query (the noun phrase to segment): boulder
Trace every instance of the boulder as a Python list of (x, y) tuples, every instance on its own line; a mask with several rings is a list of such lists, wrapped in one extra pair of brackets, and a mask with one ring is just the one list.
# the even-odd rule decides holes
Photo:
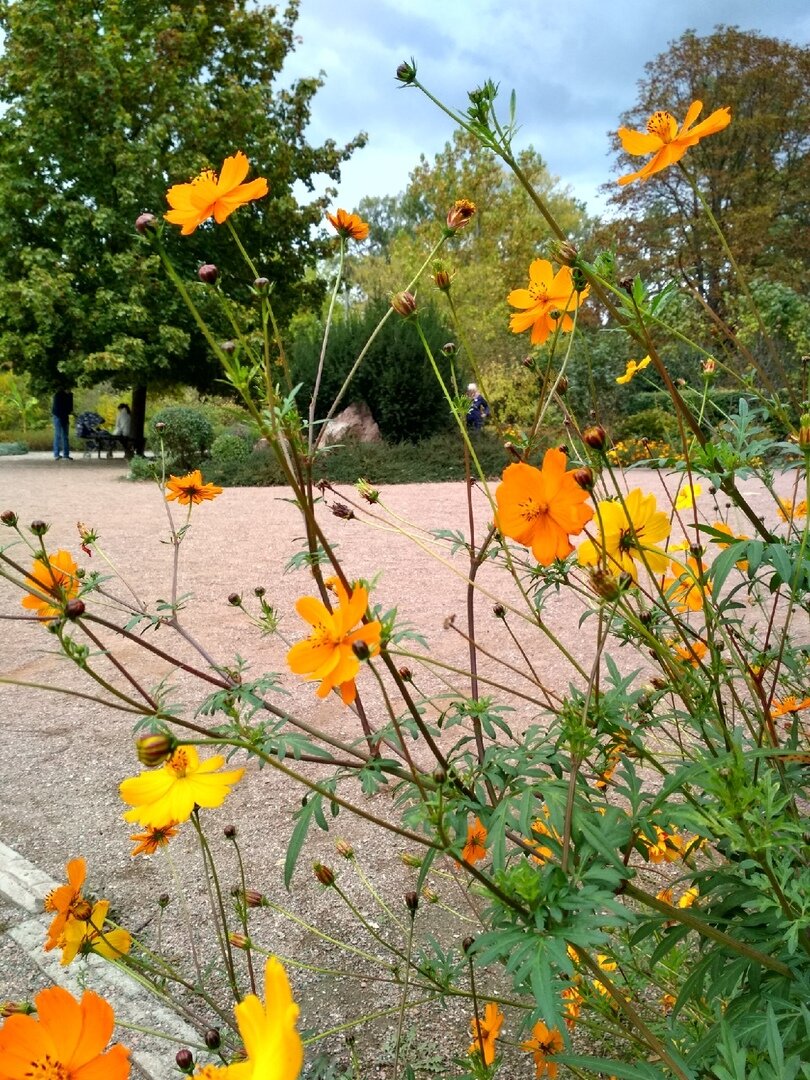
[(327, 424), (322, 440), (324, 445), (331, 445), (353, 441), (366, 443), (381, 441), (381, 432), (366, 402), (358, 402), (350, 405), (330, 420)]

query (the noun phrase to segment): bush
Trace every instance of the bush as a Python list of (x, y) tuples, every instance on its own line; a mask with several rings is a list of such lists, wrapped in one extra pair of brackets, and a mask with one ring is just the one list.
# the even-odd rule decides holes
[[(153, 416), (149, 424), (155, 446), (163, 445), (168, 470), (188, 472), (198, 467), (208, 452), (214, 440), (213, 428), (210, 422), (196, 410), (180, 406), (164, 408)], [(156, 430), (158, 424), (166, 425), (161, 431)]]
[(616, 423), (615, 434), (617, 441), (632, 439), (642, 440), (646, 439), (657, 442), (670, 442), (677, 438), (677, 423), (672, 412), (659, 407), (652, 407), (633, 414)]
[(135, 481), (155, 481), (158, 476), (158, 472), (160, 465), (159, 461), (153, 458), (149, 458), (138, 456), (134, 456), (129, 463), (129, 470), (128, 479)]
[(224, 432), (215, 438), (211, 447), (211, 456), (213, 461), (230, 462), (242, 462), (249, 458), (251, 453), (251, 447), (245, 437), (231, 432)]
[(28, 453), (28, 445), (24, 442), (0, 442), (0, 456), (8, 456), (24, 454)]

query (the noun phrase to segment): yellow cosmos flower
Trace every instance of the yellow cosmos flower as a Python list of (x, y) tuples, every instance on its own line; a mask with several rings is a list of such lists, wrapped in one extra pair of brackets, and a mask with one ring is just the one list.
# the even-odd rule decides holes
[(219, 772), (225, 762), (223, 755), (216, 755), (202, 763), (195, 747), (183, 745), (178, 747), (160, 768), (143, 772), (138, 776), (124, 780), (118, 789), (124, 802), (134, 808), (123, 813), (124, 819), (152, 828), (165, 828), (189, 820), (195, 804), (207, 809), (220, 806), (232, 787), (243, 776), (244, 768)]
[(42, 619), (61, 617), (66, 603), (78, 595), (80, 583), (77, 573), (78, 568), (70, 553), (64, 550), (60, 550), (55, 553), (34, 560), (31, 572), (25, 579), (25, 586), (31, 590), (21, 601), (23, 608), (34, 611)]
[(499, 1036), (504, 1020), (504, 1015), (496, 1003), (487, 1003), (483, 1020), (476, 1017), (471, 1018), (470, 1025), (473, 1040), (469, 1048), (468, 1054), (481, 1054), (483, 1049), (483, 1055), (484, 1063), (488, 1066), (494, 1062), (496, 1053), (495, 1042)]
[(796, 502), (789, 502), (786, 500), (778, 499), (777, 513), (781, 520), (786, 521), (792, 521), (798, 518), (803, 518), (807, 516), (807, 501), (803, 500)]
[(616, 378), (616, 384), (628, 384), (638, 372), (646, 368), (651, 362), (651, 357), (648, 355), (638, 362), (631, 359), (627, 361), (626, 369), (624, 374)]
[(544, 456), (542, 469), (523, 463), (511, 464), (504, 469), (502, 480), (495, 493), (497, 505), (496, 526), (503, 535), (531, 548), (534, 556), (541, 565), (549, 565), (556, 559), (565, 559), (574, 549), (568, 537), (579, 533), (593, 517), (593, 509), (585, 503), (589, 495), (574, 480), (575, 470), (566, 471), (567, 456), (558, 449), (548, 449)]
[(104, 924), (107, 918), (109, 902), (103, 899), (95, 904), (87, 920), (70, 919), (66, 925), (59, 943), (62, 950), (61, 965), (66, 967), (79, 954), (93, 952), (107, 959), (116, 959), (129, 952), (131, 945), (131, 935), (122, 928), (105, 929)]
[(655, 843), (651, 843), (646, 837), (641, 836), (640, 840), (647, 850), (649, 861), (654, 863), (678, 861), (684, 856), (689, 846), (688, 842), (676, 832), (668, 832), (658, 826), (654, 826), (656, 837)]
[(673, 562), (671, 565), (675, 575), (664, 579), (662, 587), (670, 602), (677, 611), (698, 611), (703, 608), (704, 600), (710, 591), (709, 586), (705, 583), (699, 562), (693, 557), (688, 557), (686, 566)]
[(699, 484), (692, 485), (686, 482), (681, 488), (675, 502), (675, 509), (679, 511), (692, 508), (696, 498), (702, 494), (702, 486)]
[(360, 661), (353, 648), (356, 643), (364, 643), (370, 656), (379, 652), (381, 628), (379, 621), (371, 621), (353, 629), (362, 618), (368, 605), (368, 592), (363, 586), (355, 585), (349, 595), (339, 579), (331, 578), (325, 584), (337, 593), (338, 605), (330, 612), (318, 598), (302, 597), (296, 602), (296, 612), (314, 628), (310, 637), (292, 647), (287, 656), (287, 662), (294, 674), (305, 675), (311, 680), (322, 680), (316, 695), (324, 699), (334, 688), (339, 688), (344, 704), (351, 704), (356, 698), (355, 678), (359, 671)]
[(182, 505), (198, 505), (207, 500), (212, 500), (223, 491), (222, 487), (210, 483), (204, 484), (200, 470), (195, 470), (181, 477), (171, 475), (166, 483), (166, 492), (165, 497), (167, 501), (176, 501)]
[(486, 850), (487, 830), (477, 816), (473, 823), (468, 826), (466, 843), (462, 852), (462, 856), (465, 861), (474, 865), (486, 857)]
[(564, 1045), (562, 1036), (558, 1028), (549, 1029), (543, 1021), (537, 1021), (532, 1030), (532, 1038), (520, 1044), (523, 1050), (532, 1054), (534, 1059), (537, 1080), (547, 1076), (550, 1080), (556, 1080), (559, 1067), (556, 1062), (549, 1060), (550, 1056), (562, 1051)]
[(529, 288), (517, 289), (509, 293), (507, 300), (510, 305), (522, 310), (510, 316), (510, 331), (520, 334), (531, 327), (531, 344), (542, 344), (557, 327), (566, 332), (573, 328), (573, 320), (569, 312), (574, 311), (590, 292), (588, 287), (578, 293), (574, 289), (572, 274), (569, 267), (563, 266), (555, 275), (551, 264), (548, 260), (536, 259), (529, 266)]
[(254, 995), (249, 995), (235, 1006), (234, 1011), (248, 1060), (223, 1067), (207, 1066), (194, 1075), (207, 1080), (297, 1080), (303, 1063), (303, 1045), (296, 1029), (299, 1007), (295, 1004), (284, 968), (274, 956), (266, 961), (265, 976), (265, 1005)]
[(263, 197), (268, 193), (267, 179), (261, 178), (243, 184), (249, 168), (248, 158), (240, 151), (233, 156), (225, 158), (219, 178), (213, 170), (205, 170), (189, 183), (175, 185), (170, 188), (166, 197), (171, 208), (164, 216), (170, 223), (180, 225), (182, 235), (190, 235), (201, 224), (213, 216), (218, 224), (222, 224), (234, 210), (250, 201)]
[(634, 489), (624, 499), (624, 503), (610, 500), (600, 501), (598, 514), (599, 534), (597, 540), (588, 540), (581, 544), (577, 553), (578, 562), (584, 566), (595, 565), (604, 560), (607, 569), (614, 573), (625, 571), (637, 582), (637, 561), (644, 559), (653, 573), (664, 573), (670, 562), (667, 554), (656, 545), (670, 536), (671, 527), (667, 515), (658, 510), (654, 494), (643, 495), (640, 489)]
[(369, 233), (369, 225), (356, 214), (350, 213), (343, 209), (338, 209), (336, 214), (327, 213), (326, 218), (342, 238), (360, 241), (365, 240)]
[(3, 1080), (24, 1080), (29, 1077), (43, 1080), (126, 1080), (130, 1075), (129, 1050), (118, 1043), (106, 1050), (114, 1029), (114, 1014), (109, 1004), (93, 991), (84, 991), (80, 1003), (64, 988), (53, 986), (39, 992), (34, 998), (37, 1016), (18, 1014), (10, 1016), (0, 1029), (0, 1064)]
[(623, 148), (631, 156), (639, 156), (653, 153), (652, 158), (637, 172), (622, 176), (617, 182), (622, 186), (637, 180), (645, 181), (652, 175), (679, 161), (690, 147), (695, 145), (704, 137), (719, 132), (731, 123), (730, 107), (720, 108), (699, 124), (693, 127), (703, 107), (702, 101), (695, 101), (690, 106), (680, 130), (674, 116), (665, 111), (657, 111), (647, 121), (645, 133), (622, 127), (617, 131)]

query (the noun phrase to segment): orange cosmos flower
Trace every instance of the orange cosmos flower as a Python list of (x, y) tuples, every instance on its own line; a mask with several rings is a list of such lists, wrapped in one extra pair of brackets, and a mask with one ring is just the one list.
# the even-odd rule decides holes
[[(732, 542), (750, 540), (750, 536), (743, 534), (736, 536), (725, 522), (715, 522), (712, 526), (713, 529), (729, 537), (729, 542), (727, 543), (716, 538), (712, 538), (713, 542), (722, 550), (728, 548)], [(748, 571), (748, 560), (742, 559), (735, 563), (736, 567), (743, 572)]]
[(137, 822), (148, 828), (165, 829), (189, 819), (195, 806), (213, 808), (221, 805), (230, 791), (231, 787), (241, 779), (245, 768), (219, 772), (226, 760), (221, 754), (201, 762), (195, 746), (185, 745), (178, 747), (160, 768), (143, 772), (139, 776), (123, 780), (118, 789), (123, 801), (134, 808), (123, 813), (125, 820)]
[(136, 847), (132, 850), (131, 855), (136, 856), (140, 854), (149, 855), (155, 854), (159, 847), (166, 847), (170, 839), (176, 835), (178, 830), (177, 823), (171, 822), (163, 826), (148, 828), (143, 833), (130, 835), (130, 839), (136, 842)]
[(588, 287), (578, 293), (574, 289), (572, 274), (569, 267), (563, 265), (555, 276), (551, 262), (538, 258), (529, 265), (529, 288), (512, 290), (507, 298), (509, 304), (522, 310), (510, 316), (510, 330), (514, 333), (520, 333), (532, 327), (531, 344), (542, 344), (558, 326), (563, 331), (570, 331), (573, 327), (573, 321), (569, 311), (574, 311), (590, 292)]
[(597, 541), (587, 540), (578, 549), (578, 562), (582, 565), (596, 565), (604, 558), (608, 570), (614, 573), (625, 571), (630, 574), (634, 582), (638, 581), (636, 561), (645, 559), (652, 573), (664, 573), (670, 562), (666, 553), (655, 545), (669, 536), (671, 528), (667, 515), (658, 509), (654, 494), (643, 495), (640, 489), (633, 489), (625, 498), (623, 503), (613, 500), (600, 501), (598, 517), (600, 535)]
[(62, 950), (61, 965), (68, 966), (79, 952), (83, 955), (92, 952), (111, 960), (117, 959), (123, 954), (128, 953), (131, 947), (131, 935), (122, 928), (104, 929), (110, 902), (102, 899), (94, 905), (88, 918), (84, 920), (72, 919), (68, 922), (58, 943)]
[(484, 1063), (488, 1066), (494, 1062), (495, 1056), (495, 1041), (499, 1036), (504, 1019), (504, 1015), (496, 1004), (491, 1002), (486, 1005), (484, 1018), (479, 1020), (476, 1016), (470, 1019), (470, 1026), (473, 1040), (469, 1048), (469, 1054), (481, 1054), (483, 1047), (483, 1055)]
[(703, 108), (702, 102), (696, 100), (689, 108), (679, 131), (675, 117), (665, 111), (657, 111), (648, 120), (646, 134), (623, 127), (617, 130), (623, 149), (633, 157), (652, 153), (653, 157), (637, 172), (622, 176), (617, 182), (622, 186), (637, 180), (645, 181), (652, 175), (679, 161), (690, 147), (696, 145), (703, 137), (722, 131), (731, 121), (730, 107), (720, 108), (695, 127), (692, 126)]
[(807, 516), (807, 501), (803, 500), (796, 502), (788, 502), (787, 500), (777, 499), (777, 513), (781, 520), (786, 521), (793, 521), (794, 518), (803, 518)]
[(690, 843), (676, 832), (669, 833), (655, 825), (656, 842), (652, 843), (644, 836), (639, 837), (641, 842), (646, 848), (649, 861), (654, 863), (679, 861), (686, 853)]
[(356, 698), (355, 678), (359, 671), (360, 661), (353, 647), (359, 642), (367, 646), (369, 656), (379, 653), (381, 628), (379, 621), (371, 621), (353, 629), (362, 618), (368, 605), (368, 592), (363, 586), (354, 585), (350, 595), (338, 578), (331, 578), (325, 584), (337, 593), (338, 605), (330, 612), (319, 599), (312, 597), (301, 597), (296, 604), (297, 613), (314, 628), (308, 639), (294, 645), (287, 654), (288, 665), (295, 674), (305, 675), (311, 680), (322, 680), (316, 695), (324, 699), (334, 688), (339, 688), (344, 704), (351, 704)]
[(211, 483), (204, 484), (200, 470), (195, 470), (183, 477), (170, 476), (166, 484), (166, 501), (172, 501), (177, 500), (181, 505), (200, 504), (204, 501), (213, 499), (222, 492), (223, 488)]
[(30, 575), (25, 580), (25, 585), (32, 591), (23, 597), (21, 603), (24, 608), (34, 611), (42, 619), (62, 617), (65, 603), (77, 596), (81, 584), (77, 575), (78, 567), (69, 552), (60, 550), (55, 553), (34, 560)]
[(771, 706), (771, 717), (778, 718), (790, 714), (795, 714), (802, 710), (810, 708), (810, 696), (801, 701), (794, 696), (788, 696), (782, 699), (776, 699)]
[(686, 646), (680, 644), (673, 641), (669, 643), (672, 645), (675, 654), (682, 662), (690, 664), (695, 668), (699, 667), (701, 662), (705, 657), (708, 651), (707, 645), (701, 641), (692, 641)]
[(502, 534), (531, 549), (539, 564), (549, 565), (557, 558), (564, 559), (574, 550), (568, 535), (579, 533), (593, 516), (592, 507), (585, 505), (588, 495), (574, 480), (575, 470), (566, 472), (567, 458), (559, 449), (553, 448), (545, 453), (542, 469), (520, 462), (505, 467), (502, 480), (495, 493), (497, 503), (496, 526)]
[(8, 1018), (0, 1029), (0, 1064), (3, 1080), (24, 1080), (33, 1076), (45, 1080), (127, 1080), (130, 1074), (129, 1050), (117, 1043), (104, 1053), (115, 1024), (113, 1010), (105, 1000), (91, 991), (85, 991), (79, 1003), (66, 989), (56, 986), (40, 991), (35, 998), (37, 1017), (17, 1013)]
[(550, 1061), (549, 1057), (563, 1050), (563, 1038), (558, 1028), (549, 1029), (542, 1020), (536, 1023), (532, 1030), (532, 1038), (522, 1043), (521, 1048), (526, 1051), (533, 1054), (537, 1080), (542, 1080), (546, 1075), (551, 1080), (556, 1080), (559, 1068), (556, 1062)]
[(268, 193), (267, 179), (259, 178), (243, 184), (250, 165), (245, 155), (240, 151), (233, 156), (226, 158), (219, 176), (212, 170), (204, 170), (192, 182), (171, 186), (166, 197), (171, 208), (164, 216), (167, 221), (181, 226), (181, 235), (190, 235), (201, 224), (212, 216), (219, 225), (238, 207), (264, 196)]
[(486, 857), (486, 850), (487, 830), (477, 816), (473, 823), (468, 826), (466, 843), (462, 852), (462, 858), (467, 862), (473, 865)]
[(686, 567), (674, 562), (671, 564), (675, 576), (665, 578), (662, 587), (665, 593), (669, 593), (669, 599), (675, 609), (682, 612), (689, 611), (700, 611), (703, 606), (705, 596), (709, 594), (709, 586), (705, 583), (703, 574), (697, 560), (693, 557), (688, 557)]
[(68, 921), (72, 919), (86, 919), (91, 913), (91, 904), (82, 897), (82, 890), (86, 877), (86, 861), (80, 857), (69, 861), (66, 865), (67, 884), (61, 885), (49, 892), (45, 898), (43, 907), (45, 912), (55, 913), (47, 935), (44, 951), (50, 951), (57, 946)]
[(569, 986), (561, 994), (564, 1004), (563, 1009), (563, 1013), (566, 1025), (569, 1031), (573, 1031), (575, 1027), (581, 1011), (581, 1006), (583, 998), (576, 986)]
[(338, 209), (335, 215), (328, 213), (326, 215), (327, 219), (341, 237), (358, 241), (365, 240), (369, 233), (369, 225), (356, 214), (350, 213), (343, 209)]

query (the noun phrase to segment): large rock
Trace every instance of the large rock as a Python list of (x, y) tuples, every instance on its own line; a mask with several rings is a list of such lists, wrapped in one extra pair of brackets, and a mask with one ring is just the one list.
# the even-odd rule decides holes
[(326, 445), (332, 445), (349, 441), (364, 442), (377, 442), (382, 440), (380, 430), (366, 402), (360, 402), (351, 404), (327, 423), (322, 442)]

